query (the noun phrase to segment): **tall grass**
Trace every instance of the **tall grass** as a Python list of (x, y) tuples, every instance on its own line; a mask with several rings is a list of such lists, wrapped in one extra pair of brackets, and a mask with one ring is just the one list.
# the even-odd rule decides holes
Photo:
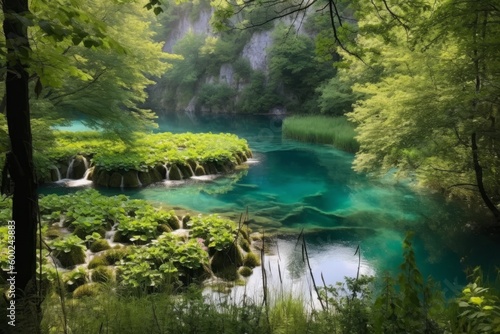
[(329, 144), (341, 150), (354, 153), (359, 149), (359, 145), (355, 139), (355, 126), (344, 117), (333, 117), (314, 115), (312, 116), (294, 116), (286, 118), (283, 123), (282, 131), (284, 137), (301, 141), (313, 143)]

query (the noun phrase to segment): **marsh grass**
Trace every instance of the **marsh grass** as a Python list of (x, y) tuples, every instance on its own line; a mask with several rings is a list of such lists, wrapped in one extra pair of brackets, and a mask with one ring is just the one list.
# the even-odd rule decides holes
[(282, 131), (284, 137), (306, 142), (322, 144), (329, 144), (343, 151), (354, 153), (360, 148), (355, 138), (355, 126), (344, 117), (332, 117), (316, 115), (310, 116), (294, 116), (286, 118), (283, 122)]

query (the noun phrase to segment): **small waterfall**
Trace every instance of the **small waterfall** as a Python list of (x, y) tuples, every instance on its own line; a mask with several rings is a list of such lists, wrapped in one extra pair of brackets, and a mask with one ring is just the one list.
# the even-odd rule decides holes
[(142, 187), (143, 186), (139, 178), (138, 171), (136, 174), (137, 180), (139, 187)]
[(87, 186), (93, 183), (92, 180), (89, 180), (87, 179), (91, 171), (90, 167), (89, 169), (86, 170), (82, 178), (77, 180), (66, 180), (66, 186), (70, 187), (74, 187)]
[(122, 175), (121, 178), (120, 187), (123, 191), (124, 187), (124, 176)]
[(74, 166), (75, 159), (72, 159), (72, 160), (69, 165), (68, 168), (66, 175), (66, 178), (69, 179), (73, 172), (73, 164)]
[(59, 269), (64, 268), (59, 260), (54, 256), (50, 256), (55, 267)]
[(56, 172), (57, 176), (57, 181), (60, 181), (61, 179), (61, 174), (58, 167), (56, 166), (52, 166), (52, 170), (53, 168)]
[(196, 176), (195, 173), (192, 168), (190, 164), (189, 163), (187, 164), (191, 173), (191, 176)]
[(90, 169), (89, 168), (89, 164), (87, 158), (84, 156), (82, 156), (84, 165), (86, 170)]
[(178, 169), (180, 177), (180, 180), (183, 180), (184, 178), (184, 177), (181, 170), (180, 169), (179, 167)]
[(169, 180), (169, 172), (170, 172), (167, 166), (167, 164), (164, 165), (164, 166), (166, 170), (166, 175), (165, 179), (168, 180)]
[(117, 224), (115, 223), (112, 227), (110, 231), (106, 231), (105, 236), (105, 238), (108, 242), (111, 248), (115, 247), (118, 244), (113, 241), (116, 233), (117, 232), (116, 229)]
[(82, 180), (87, 180), (88, 177), (91, 171), (89, 168), (87, 168), (82, 178)]

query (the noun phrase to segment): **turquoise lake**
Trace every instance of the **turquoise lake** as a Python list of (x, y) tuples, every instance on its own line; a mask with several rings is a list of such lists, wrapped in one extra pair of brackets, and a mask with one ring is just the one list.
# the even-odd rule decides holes
[[(105, 195), (123, 193), (133, 198), (147, 199), (170, 206), (199, 212), (224, 214), (236, 218), (248, 209), (251, 228), (277, 235), (267, 264), (270, 275), (276, 279), (280, 276), (291, 284), (307, 284), (308, 271), (302, 257), (300, 246), (296, 245), (297, 236), (303, 228), (316, 283), (320, 282), (322, 274), (327, 284), (332, 284), (346, 276), (355, 277), (358, 266), (358, 256), (354, 254), (357, 247), (361, 246), (361, 272), (368, 274), (396, 273), (402, 258), (402, 244), (406, 231), (413, 231), (415, 235), (413, 241), (419, 266), (424, 276), (431, 275), (450, 296), (465, 282), (465, 269), (480, 265), (488, 269), (498, 264), (500, 249), (498, 240), (466, 227), (476, 222), (491, 219), (459, 203), (448, 202), (437, 194), (412, 189), (409, 181), (395, 179), (389, 175), (381, 179), (374, 179), (354, 172), (351, 167), (354, 156), (325, 145), (311, 145), (281, 138), (281, 116), (220, 116), (172, 119), (159, 119), (159, 131), (180, 132), (231, 132), (247, 139), (254, 154), (254, 158), (233, 174), (205, 180), (193, 179), (181, 182), (166, 181), (141, 189), (98, 189)], [(44, 185), (40, 193), (64, 193), (76, 190), (80, 187), (62, 187), (58, 185)], [(256, 270), (249, 283), (258, 286), (259, 270)], [(78, 123), (72, 129), (78, 129)]]

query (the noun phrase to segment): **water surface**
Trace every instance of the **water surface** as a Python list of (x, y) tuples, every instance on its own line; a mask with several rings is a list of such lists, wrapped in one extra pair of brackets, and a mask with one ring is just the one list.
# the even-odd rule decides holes
[[(271, 250), (274, 255), (269, 257), (267, 265), (275, 282), (286, 280), (288, 286), (300, 285), (300, 289), (306, 289), (308, 273), (296, 237), (302, 229), (308, 244), (311, 265), (317, 282), (321, 282), (321, 273), (327, 284), (332, 284), (346, 276), (354, 277), (358, 269), (358, 256), (353, 256), (357, 247), (361, 247), (360, 273), (380, 274), (386, 271), (395, 273), (402, 260), (402, 241), (407, 230), (415, 231), (414, 244), (418, 263), (424, 275), (432, 275), (446, 291), (452, 292), (465, 281), (464, 269), (478, 265), (492, 268), (500, 254), (500, 248), (495, 240), (476, 232), (462, 229), (466, 224), (486, 218), (462, 208), (461, 204), (447, 202), (438, 195), (412, 189), (408, 181), (388, 177), (378, 181), (356, 173), (351, 168), (353, 155), (325, 145), (311, 145), (281, 138), (281, 116), (236, 116), (204, 117), (176, 119), (172, 117), (160, 119), (158, 131), (181, 132), (231, 132), (247, 139), (255, 157), (245, 166), (233, 174), (211, 180), (189, 180), (185, 182), (163, 182), (138, 190), (99, 189), (105, 195), (124, 193), (130, 197), (151, 200), (170, 206), (205, 213), (225, 214), (235, 218), (248, 209), (252, 229), (280, 235)], [(249, 283), (249, 288), (259, 289), (261, 270), (257, 268)], [(57, 192), (74, 191), (74, 189), (49, 187), (42, 188), (42, 192)]]

